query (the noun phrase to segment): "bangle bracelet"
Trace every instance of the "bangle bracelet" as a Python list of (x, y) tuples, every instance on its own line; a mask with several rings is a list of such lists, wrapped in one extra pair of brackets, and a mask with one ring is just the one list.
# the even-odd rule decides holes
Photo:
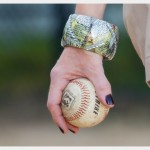
[(75, 14), (71, 14), (73, 15), (70, 15), (68, 20), (66, 24), (64, 29), (63, 34), (61, 41), (61, 46), (65, 47), (66, 46), (70, 46), (84, 49), (85, 50), (91, 51), (103, 56), (105, 60), (106, 59), (111, 60), (114, 56), (116, 52), (119, 35), (117, 26), (114, 25), (102, 20), (87, 16)]

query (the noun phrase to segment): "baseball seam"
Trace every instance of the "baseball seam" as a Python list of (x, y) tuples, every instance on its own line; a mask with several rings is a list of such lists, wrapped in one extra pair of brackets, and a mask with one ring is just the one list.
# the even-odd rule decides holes
[(89, 92), (90, 92), (87, 86), (86, 85), (82, 85), (84, 84), (80, 81), (75, 80), (71, 82), (75, 84), (80, 88), (81, 92), (81, 104), (76, 112), (69, 117), (67, 117), (65, 118), (69, 121), (73, 121), (80, 118), (81, 117), (85, 114), (87, 109), (88, 109), (90, 96)]

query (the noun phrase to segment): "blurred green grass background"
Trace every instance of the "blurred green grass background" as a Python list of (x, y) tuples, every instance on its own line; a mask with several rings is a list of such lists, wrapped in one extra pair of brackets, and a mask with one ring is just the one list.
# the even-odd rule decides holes
[[(39, 36), (34, 36), (26, 34), (22, 34), (21, 37), (12, 40), (5, 41), (5, 43), (0, 41), (0, 62), (1, 60), (0, 67), (1, 72), (0, 81), (0, 90), (7, 88), (8, 86), (14, 88), (12, 89), (17, 89), (17, 85), (19, 88), (20, 86), (25, 88), (26, 86), (34, 88), (43, 86), (46, 86), (48, 77), (47, 76), (55, 62), (58, 58), (62, 51), (62, 48), (55, 44), (60, 44), (60, 37), (52, 36), (50, 34), (47, 38), (43, 38)], [(136, 53), (126, 32), (124, 28), (123, 24), (121, 24), (119, 44), (115, 58), (111, 61), (105, 61), (104, 63), (106, 74), (108, 78), (111, 82), (115, 89), (120, 86), (131, 88), (129, 87), (134, 87), (134, 88), (138, 87), (142, 89), (147, 89), (145, 83), (145, 79), (144, 68)], [(107, 17), (109, 11), (109, 7), (113, 7), (111, 5), (107, 8), (105, 17), (108, 21), (112, 20)], [(122, 7), (121, 5), (115, 5), (116, 9)], [(124, 22), (121, 19), (120, 22)], [(2, 34), (0, 38), (3, 38)], [(56, 49), (57, 46), (60, 49)], [(68, 6), (71, 7), (72, 5)], [(73, 8), (72, 11), (73, 13)]]

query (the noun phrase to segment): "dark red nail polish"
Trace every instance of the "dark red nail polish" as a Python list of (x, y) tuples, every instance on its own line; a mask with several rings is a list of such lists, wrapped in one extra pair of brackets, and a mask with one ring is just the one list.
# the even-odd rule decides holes
[(59, 127), (60, 131), (64, 134), (64, 133), (63, 129)]
[(110, 94), (106, 96), (105, 99), (107, 104), (110, 105), (114, 105), (114, 101), (111, 94)]
[(74, 131), (70, 129), (69, 129), (71, 132), (75, 134), (75, 131)]

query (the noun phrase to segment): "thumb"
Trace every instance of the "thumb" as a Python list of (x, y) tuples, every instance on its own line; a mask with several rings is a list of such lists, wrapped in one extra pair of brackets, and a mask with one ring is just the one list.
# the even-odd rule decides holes
[(95, 86), (96, 94), (98, 97), (100, 101), (100, 102), (109, 108), (115, 107), (114, 106), (114, 99), (113, 101), (111, 86), (105, 75), (105, 74), (96, 73), (98, 74), (94, 76), (95, 77), (90, 79), (94, 86)]

